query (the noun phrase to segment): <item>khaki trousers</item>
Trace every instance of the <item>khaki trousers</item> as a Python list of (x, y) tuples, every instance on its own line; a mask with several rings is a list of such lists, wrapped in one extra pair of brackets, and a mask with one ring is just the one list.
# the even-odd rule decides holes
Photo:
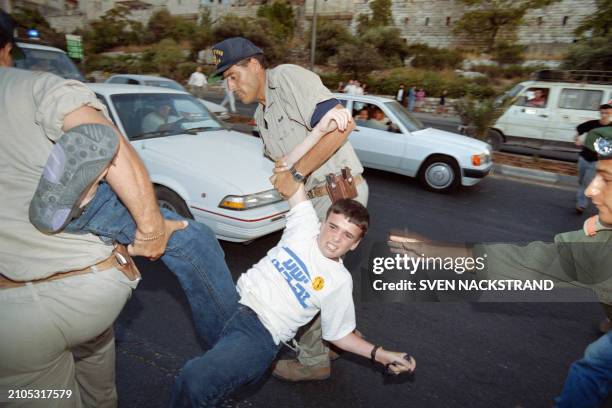
[[(315, 365), (320, 366), (330, 366), (329, 353), (329, 348), (322, 339), (322, 334), (320, 313), (306, 326), (304, 326), (302, 333), (298, 340), (299, 348), (298, 359), (301, 364), (311, 366)], [(330, 196), (326, 196), (316, 198), (312, 200), (313, 205), (321, 222), (325, 220), (327, 211), (331, 204)], [(354, 199), (367, 207), (367, 200), (368, 202), (369, 190), (367, 183), (365, 179), (357, 185), (358, 196)]]
[[(14, 288), (0, 290), (0, 399), (0, 406), (7, 402), (9, 407), (47, 408), (64, 407), (117, 407), (117, 397), (115, 383), (115, 345), (112, 325), (138, 282), (131, 281), (119, 270), (113, 268), (107, 270)], [(71, 390), (71, 398), (55, 399), (7, 399), (9, 390)]]

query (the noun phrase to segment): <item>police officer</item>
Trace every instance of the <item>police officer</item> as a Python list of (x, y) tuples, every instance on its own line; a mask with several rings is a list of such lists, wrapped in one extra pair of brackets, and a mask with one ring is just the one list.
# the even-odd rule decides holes
[[(224, 40), (213, 47), (213, 54), (218, 62), (214, 75), (222, 74), (228, 81), (229, 88), (244, 103), (259, 103), (254, 116), (265, 147), (265, 154), (276, 162), (281, 159), (306, 138), (315, 125), (329, 112), (343, 107), (314, 73), (296, 65), (285, 64), (266, 70), (262, 50), (244, 38), (236, 37)], [(366, 206), (369, 187), (361, 175), (363, 168), (347, 138), (354, 125), (344, 132), (332, 128), (308, 153), (295, 163), (289, 163), (290, 169), (276, 169), (274, 187), (285, 197), (291, 197), (303, 181), (320, 220), (324, 220), (331, 201), (325, 189), (325, 176), (331, 173), (340, 174), (342, 168), (349, 167), (357, 183), (357, 201)], [(282, 360), (277, 363), (273, 375), (289, 381), (318, 380), (329, 378), (330, 373), (329, 349), (321, 340), (320, 317), (317, 317), (301, 337), (299, 342), (300, 350), (297, 360)]]

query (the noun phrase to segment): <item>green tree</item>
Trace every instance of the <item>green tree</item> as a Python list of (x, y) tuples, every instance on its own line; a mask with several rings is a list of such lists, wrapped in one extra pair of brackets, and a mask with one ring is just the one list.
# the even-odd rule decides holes
[(209, 9), (205, 8), (199, 18), (199, 22), (195, 29), (194, 34), (190, 41), (191, 47), (191, 59), (196, 60), (199, 52), (214, 44), (214, 40), (212, 28), (212, 23)]
[(43, 16), (37, 10), (33, 9), (19, 8), (13, 12), (12, 15), (17, 27), (21, 29), (24, 32), (29, 29), (35, 29), (39, 31), (40, 38), (47, 43), (49, 43), (62, 48), (66, 47), (64, 35), (54, 30)]
[(563, 65), (564, 69), (583, 70), (604, 70), (609, 71), (612, 66), (612, 48), (610, 45), (612, 42), (612, 33), (606, 36), (596, 37), (580, 41), (572, 46), (565, 59)]
[(391, 67), (402, 66), (404, 60), (408, 55), (408, 47), (401, 35), (400, 30), (397, 28), (386, 26), (379, 26), (368, 29), (359, 39), (359, 42), (363, 44), (370, 44), (375, 47), (379, 55), (384, 56), (384, 65), (387, 67)]
[(366, 43), (367, 44), (347, 44), (340, 47), (338, 53), (338, 59), (337, 66), (340, 71), (349, 72), (355, 77), (361, 78), (371, 71), (380, 68), (384, 65), (381, 57), (374, 46)]
[(257, 16), (261, 18), (265, 18), (269, 23), (272, 35), (279, 41), (285, 41), (289, 40), (293, 37), (293, 33), (295, 20), (293, 10), (290, 4), (285, 0), (278, 0), (270, 4), (262, 5), (257, 12)]
[(374, 0), (369, 3), (369, 7), (371, 11), (371, 15), (361, 14), (357, 17), (358, 24), (357, 29), (358, 34), (362, 34), (371, 28), (378, 27), (388, 26), (393, 24), (392, 13), (391, 8), (392, 4), (392, 0)]
[(176, 67), (185, 60), (184, 54), (178, 44), (172, 39), (165, 39), (154, 45), (151, 50), (153, 54), (152, 62), (157, 71), (163, 76), (174, 78), (178, 76), (175, 70)]
[(164, 39), (171, 38), (177, 41), (185, 40), (193, 38), (197, 29), (195, 22), (189, 21), (181, 17), (173, 16), (165, 9), (163, 9), (153, 14), (150, 19), (147, 26), (146, 40), (150, 43), (158, 42)]
[[(328, 18), (317, 18), (317, 41), (315, 58), (317, 64), (323, 64), (327, 63), (328, 59), (338, 53), (340, 47), (347, 44), (353, 43), (354, 39), (348, 30), (346, 26)], [(306, 34), (305, 38), (310, 39), (312, 34), (310, 28)]]
[(508, 36), (513, 36), (520, 25), (523, 24), (525, 15), (529, 10), (541, 8), (561, 0), (459, 0), (468, 7), (468, 11), (454, 24), (453, 28), (454, 34), (463, 34), (473, 39), (474, 44), (483, 44), (487, 52), (494, 50), (499, 35), (503, 33)]
[(97, 53), (102, 52), (119, 45), (135, 44), (140, 42), (142, 36), (143, 30), (142, 24), (136, 21), (130, 20), (130, 11), (128, 7), (124, 5), (117, 5), (105, 13), (99, 20), (93, 21), (90, 25), (90, 29), (83, 34), (84, 45), (87, 51), (91, 53)]
[(577, 35), (581, 35), (590, 32), (593, 37), (605, 37), (611, 32), (612, 22), (612, 0), (596, 0), (597, 10), (594, 14), (586, 17), (577, 28), (575, 32)]

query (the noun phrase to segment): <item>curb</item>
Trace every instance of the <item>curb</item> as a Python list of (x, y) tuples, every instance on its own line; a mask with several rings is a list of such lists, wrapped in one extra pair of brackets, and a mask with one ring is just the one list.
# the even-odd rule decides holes
[(554, 186), (570, 188), (578, 188), (578, 180), (577, 176), (572, 176), (554, 173), (535, 169), (523, 168), (500, 164), (493, 164), (492, 175), (498, 175), (519, 180), (535, 182)]

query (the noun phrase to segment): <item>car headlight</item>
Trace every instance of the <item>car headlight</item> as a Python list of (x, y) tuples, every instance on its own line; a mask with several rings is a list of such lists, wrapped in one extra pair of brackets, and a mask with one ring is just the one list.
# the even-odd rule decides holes
[(491, 157), (489, 153), (483, 153), (476, 155), (472, 155), (471, 158), (472, 165), (477, 166), (479, 166), (490, 162), (491, 161)]
[(219, 207), (222, 208), (239, 211), (246, 210), (278, 202), (282, 200), (282, 198), (276, 189), (269, 190), (253, 194), (240, 196), (234, 195), (228, 195), (221, 200)]

